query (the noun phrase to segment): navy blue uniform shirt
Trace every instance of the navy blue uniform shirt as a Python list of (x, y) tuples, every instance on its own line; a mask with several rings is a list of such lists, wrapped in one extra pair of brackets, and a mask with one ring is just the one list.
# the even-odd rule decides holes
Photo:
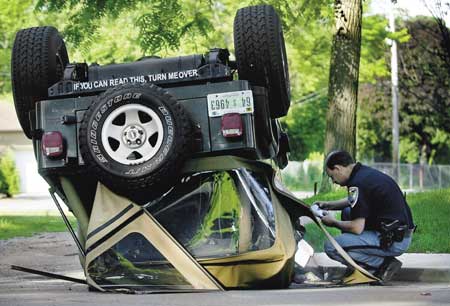
[(365, 226), (364, 230), (377, 230), (380, 220), (386, 219), (389, 220), (400, 220), (403, 224), (407, 224), (411, 230), (414, 226), (411, 211), (397, 183), (389, 176), (377, 170), (356, 162), (349, 179), (346, 183), (348, 190), (348, 199), (351, 205), (351, 220), (358, 218), (365, 218)]

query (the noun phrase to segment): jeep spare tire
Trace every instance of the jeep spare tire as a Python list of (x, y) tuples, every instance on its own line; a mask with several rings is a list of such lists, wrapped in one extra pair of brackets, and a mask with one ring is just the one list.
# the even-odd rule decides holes
[(85, 163), (90, 171), (105, 185), (115, 192), (129, 197), (133, 196), (133, 190), (147, 188), (149, 195), (161, 194), (172, 186), (177, 178), (177, 174), (190, 151), (191, 133), (191, 126), (190, 121), (182, 106), (165, 90), (154, 85), (146, 84), (128, 84), (110, 89), (98, 96), (85, 113), (80, 128), (80, 150)]
[(29, 115), (30, 111), (34, 110), (36, 101), (48, 98), (48, 88), (61, 79), (62, 79), (65, 67), (69, 62), (68, 54), (63, 40), (56, 28), (48, 26), (43, 27), (36, 27), (20, 30), (16, 35), (12, 51), (11, 74), (13, 94), (16, 112), (23, 131), (28, 138), (32, 137)]
[(263, 86), (268, 89), (270, 114), (272, 118), (277, 118), (286, 115), (290, 106), (290, 85), (288, 67), (284, 38), (280, 20), (276, 12), (272, 6), (268, 5), (259, 5), (242, 8), (237, 11), (234, 21), (234, 43), (239, 79), (248, 80), (252, 85)]

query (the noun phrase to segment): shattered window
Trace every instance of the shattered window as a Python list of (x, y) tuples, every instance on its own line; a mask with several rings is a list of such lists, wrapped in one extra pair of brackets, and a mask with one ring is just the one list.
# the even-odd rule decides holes
[[(221, 258), (243, 254), (247, 252), (270, 248), (274, 243), (276, 235), (274, 208), (272, 204), (270, 190), (267, 179), (264, 175), (241, 168), (226, 171), (202, 172), (186, 176), (167, 193), (159, 198), (146, 204), (144, 208), (155, 217), (162, 226), (197, 259), (208, 258)], [(173, 289), (186, 290), (192, 289), (191, 285), (146, 238), (143, 234), (134, 230), (91, 262), (88, 267), (88, 274), (99, 285), (106, 289), (126, 288), (136, 291)]]
[(153, 287), (163, 289), (192, 289), (191, 285), (141, 233), (130, 233), (116, 244), (96, 258), (88, 265), (88, 272), (91, 278), (99, 285), (105, 289), (126, 288), (136, 290), (143, 290)]
[(205, 172), (183, 177), (180, 183), (175, 186), (171, 191), (159, 199), (150, 203), (146, 207), (167, 230), (197, 258), (210, 258), (237, 255), (250, 251), (266, 249), (273, 245), (275, 238), (275, 218), (268, 185), (266, 179), (263, 175), (251, 172), (245, 169), (236, 169), (227, 171)]

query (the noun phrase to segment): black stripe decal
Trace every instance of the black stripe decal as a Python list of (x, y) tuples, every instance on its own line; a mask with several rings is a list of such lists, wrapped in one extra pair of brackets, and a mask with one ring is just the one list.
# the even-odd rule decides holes
[(132, 209), (133, 205), (134, 204), (130, 204), (130, 205), (120, 212), (114, 217), (107, 222), (97, 228), (91, 232), (87, 235), (87, 239), (89, 239), (94, 235), (101, 231), (103, 229), (111, 224), (120, 218), (130, 210)]
[(86, 254), (90, 253), (92, 251), (110, 238), (114, 235), (119, 231), (132, 222), (139, 217), (144, 214), (144, 210), (142, 209), (136, 213), (126, 220), (120, 225), (116, 228), (110, 232), (87, 249)]

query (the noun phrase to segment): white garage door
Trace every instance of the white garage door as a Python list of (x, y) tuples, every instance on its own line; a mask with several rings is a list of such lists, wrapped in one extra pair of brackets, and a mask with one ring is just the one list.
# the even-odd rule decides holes
[(21, 193), (47, 193), (49, 186), (42, 177), (38, 174), (36, 161), (31, 147), (26, 149), (15, 149), (14, 151), (16, 166), (18, 170), (20, 178), (20, 185)]

